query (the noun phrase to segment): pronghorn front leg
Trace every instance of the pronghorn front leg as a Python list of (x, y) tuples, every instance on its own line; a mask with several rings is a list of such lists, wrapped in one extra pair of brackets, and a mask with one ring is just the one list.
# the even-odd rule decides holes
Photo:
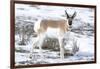
[(63, 61), (64, 57), (64, 48), (63, 41), (63, 37), (61, 36), (59, 36), (58, 41), (59, 39), (60, 51), (60, 57)]

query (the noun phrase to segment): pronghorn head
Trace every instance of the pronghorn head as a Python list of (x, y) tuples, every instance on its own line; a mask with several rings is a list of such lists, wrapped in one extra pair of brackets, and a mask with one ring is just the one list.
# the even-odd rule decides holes
[(67, 17), (69, 25), (71, 26), (72, 24), (72, 22), (76, 15), (76, 13), (75, 11), (73, 15), (69, 15), (65, 9), (65, 13)]

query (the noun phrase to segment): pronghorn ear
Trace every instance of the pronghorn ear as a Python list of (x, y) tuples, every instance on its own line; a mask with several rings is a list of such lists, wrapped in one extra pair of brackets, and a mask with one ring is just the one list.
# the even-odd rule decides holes
[(72, 17), (73, 19), (76, 15), (76, 11), (75, 11)]
[(65, 11), (66, 16), (67, 14), (67, 18), (69, 18), (69, 16), (66, 10)]

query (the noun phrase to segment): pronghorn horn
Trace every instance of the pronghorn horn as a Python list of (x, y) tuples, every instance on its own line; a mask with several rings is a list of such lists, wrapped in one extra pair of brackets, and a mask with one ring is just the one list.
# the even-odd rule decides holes
[(72, 17), (73, 19), (76, 15), (76, 11), (75, 11)]
[(68, 19), (69, 17), (69, 16), (66, 10), (65, 11), (65, 12), (67, 16)]

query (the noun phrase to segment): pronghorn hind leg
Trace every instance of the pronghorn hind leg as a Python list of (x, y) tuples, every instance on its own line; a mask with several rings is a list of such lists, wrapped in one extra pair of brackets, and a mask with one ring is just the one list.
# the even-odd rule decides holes
[(38, 36), (35, 40), (34, 42), (33, 40), (33, 45), (30, 52), (29, 57), (31, 59), (32, 59), (32, 55), (34, 51), (34, 49), (36, 45), (36, 44), (39, 40), (39, 38)]
[(38, 36), (40, 37), (39, 40), (39, 44), (38, 42), (39, 48), (39, 53), (41, 60), (44, 58), (43, 55), (43, 51), (42, 46), (45, 38), (45, 34), (43, 33), (42, 33)]

